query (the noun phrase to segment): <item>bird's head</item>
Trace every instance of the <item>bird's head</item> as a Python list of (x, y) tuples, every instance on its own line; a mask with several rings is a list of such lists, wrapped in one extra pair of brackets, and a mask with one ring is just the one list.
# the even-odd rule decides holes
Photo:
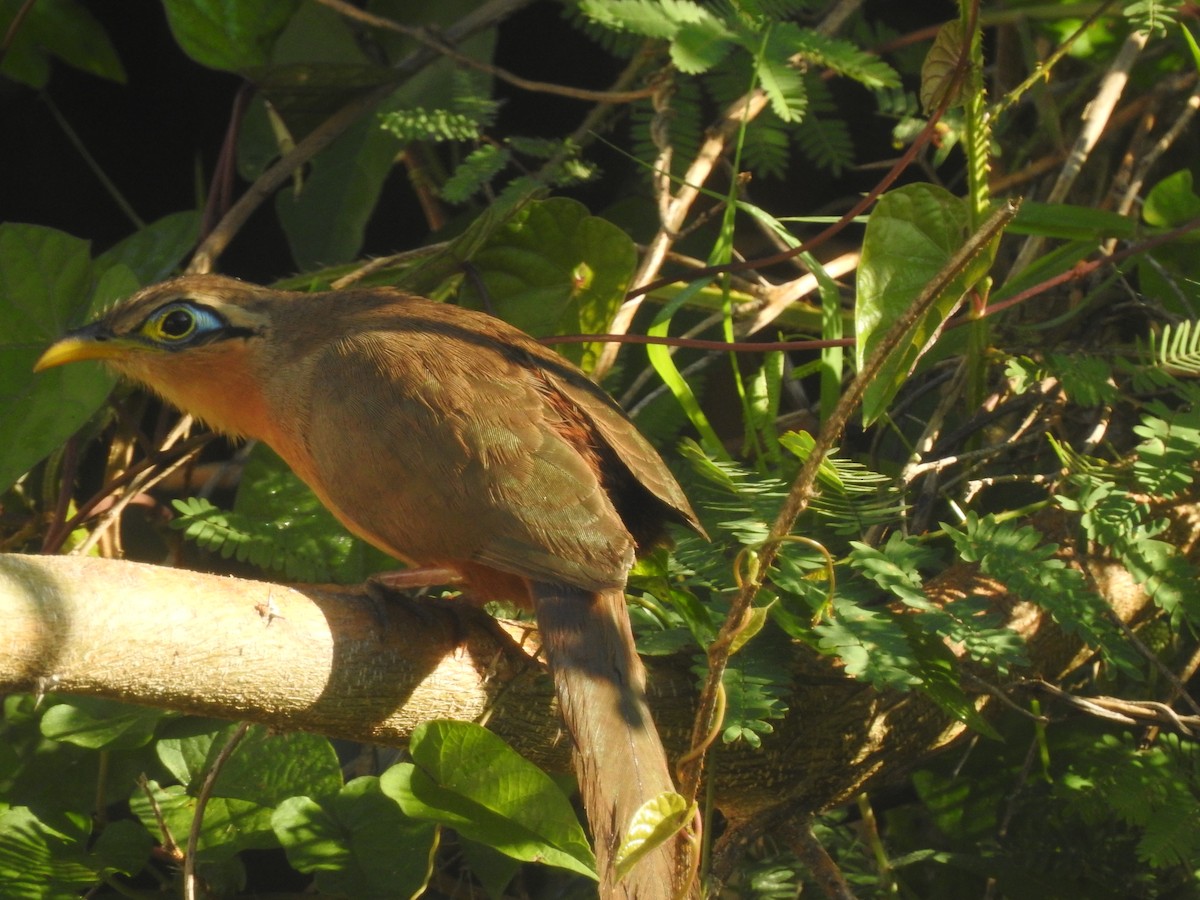
[(49, 347), (35, 363), (34, 371), (83, 360), (101, 360), (123, 374), (142, 380), (142, 373), (179, 363), (199, 349), (232, 339), (249, 339), (266, 333), (269, 323), (263, 289), (228, 278), (207, 276), (184, 276), (145, 289), (115, 305), (90, 324), (68, 332)]
[(110, 308), (92, 323), (69, 332), (48, 347), (33, 366), (35, 371), (84, 360), (99, 360), (121, 375), (153, 390), (176, 406), (229, 433), (254, 435), (258, 429), (248, 426), (238, 407), (254, 407), (256, 396), (261, 393), (261, 366), (271, 331), (271, 305), (283, 294), (220, 276), (192, 274), (149, 287)]

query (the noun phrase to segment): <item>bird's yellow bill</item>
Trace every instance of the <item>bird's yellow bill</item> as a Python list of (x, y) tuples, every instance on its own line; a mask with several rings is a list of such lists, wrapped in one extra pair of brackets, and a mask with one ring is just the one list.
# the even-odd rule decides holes
[(38, 372), (68, 363), (86, 360), (99, 360), (117, 357), (127, 352), (128, 348), (119, 342), (109, 341), (103, 342), (84, 337), (66, 336), (52, 344), (38, 359), (34, 364), (33, 371)]

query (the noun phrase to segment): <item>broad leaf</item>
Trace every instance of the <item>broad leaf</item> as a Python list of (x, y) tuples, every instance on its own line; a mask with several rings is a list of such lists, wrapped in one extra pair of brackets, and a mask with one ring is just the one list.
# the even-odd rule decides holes
[(346, 784), (337, 795), (318, 801), (302, 795), (283, 801), (272, 815), (272, 826), (292, 865), (301, 872), (315, 873), (315, 885), (322, 894), (375, 900), (385, 898), (408, 898), (418, 896), (427, 884), (438, 839), (437, 827), (430, 823), (418, 822), (406, 817), (394, 800), (381, 791), (377, 777), (360, 777)]
[[(341, 786), (341, 777), (336, 754), (326, 738), (302, 733), (276, 734), (261, 726), (254, 726), (243, 738), (223, 765), (213, 789), (213, 796), (237, 799), (272, 806), (291, 796), (303, 793), (325, 794), (337, 791)], [(197, 780), (204, 777), (236, 726), (226, 725), (216, 730), (182, 738), (164, 738), (156, 744), (160, 760), (182, 784), (195, 791), (199, 787)]]
[[(878, 202), (868, 221), (857, 279), (857, 298), (855, 311), (857, 364), (860, 372), (894, 322), (901, 316), (962, 246), (968, 236), (968, 217), (965, 202), (939, 187), (928, 184), (912, 184), (885, 194)], [(982, 278), (990, 268), (996, 242), (969, 262), (892, 354), (865, 393), (862, 409), (864, 424), (869, 424), (881, 415), (962, 296)]]
[(491, 732), (470, 722), (432, 721), (419, 726), (413, 733), (410, 749), (413, 762), (399, 764), (386, 771), (379, 781), (385, 793), (397, 800), (405, 813), (415, 819), (442, 824), (514, 858), (562, 867), (595, 878), (595, 861), (583, 831), (566, 796), (546, 774), (527, 761)]
[(118, 243), (95, 259), (96, 270), (103, 271), (117, 265), (123, 265), (132, 271), (139, 284), (145, 285), (166, 279), (174, 273), (190, 250), (194, 248), (199, 238), (200, 212), (189, 210), (170, 214), (148, 225)]
[(87, 843), (92, 823), (87, 815), (77, 813), (58, 817), (54, 826), (40, 818), (27, 807), (17, 806), (0, 811), (0, 882), (5, 900), (62, 900), (79, 897), (85, 890), (98, 884), (104, 875), (116, 873), (132, 874), (142, 870), (153, 843), (145, 830), (133, 822), (111, 822), (92, 846)]
[[(206, 804), (198, 838), (199, 858), (204, 864), (220, 866), (230, 861), (243, 850), (272, 848), (278, 845), (271, 827), (272, 808), (257, 803), (215, 797)], [(162, 786), (152, 779), (142, 788), (136, 788), (129, 797), (129, 807), (147, 830), (161, 841), (166, 839), (163, 828), (179, 843), (186, 841), (197, 811), (197, 801), (182, 785)]]
[(1144, 219), (1148, 224), (1161, 227), (1174, 227), (1200, 216), (1200, 200), (1193, 188), (1193, 176), (1191, 170), (1183, 169), (1164, 178), (1153, 187), (1147, 196), (1142, 212)]
[(300, 191), (282, 190), (276, 196), (276, 208), (297, 265), (304, 270), (346, 262), (356, 256), (361, 249), (366, 223), (374, 209), (384, 182), (402, 145), (395, 137), (381, 129), (369, 116), (351, 126), (341, 137), (315, 159)]
[(616, 869), (619, 877), (626, 875), (641, 859), (668, 840), (683, 827), (694, 812), (694, 806), (690, 806), (682, 795), (668, 790), (646, 801), (636, 812), (627, 829), (627, 837), (617, 851), (615, 859)]
[(68, 697), (50, 707), (41, 719), (41, 734), (50, 739), (92, 749), (121, 749), (141, 747), (150, 741), (158, 724), (167, 714), (161, 711), (94, 697)]
[(0, 223), (0, 435), (0, 491), (6, 488), (80, 428), (101, 406), (116, 380), (95, 363), (77, 363), (34, 375), (32, 368), (40, 353), (71, 326), (83, 324), (95, 308), (138, 287), (130, 272), (124, 266), (110, 268), (102, 293), (96, 288), (87, 242), (42, 226)]
[[(621, 229), (604, 219), (590, 215), (582, 204), (566, 198), (554, 198), (524, 206), (488, 240), (472, 259), (481, 273), (489, 301), (499, 317), (536, 336), (603, 332), (623, 300), (636, 263), (636, 251), (631, 239)], [(595, 344), (563, 346), (564, 354), (587, 369), (600, 348)]]
[(7, 36), (11, 40), (0, 59), (0, 74), (35, 88), (44, 88), (49, 78), (51, 58), (55, 58), (85, 72), (123, 84), (126, 78), (121, 62), (104, 28), (84, 6), (72, 0), (41, 0), (32, 4), (17, 0), (0, 0), (0, 21), (7, 29), (16, 19), (18, 11), (24, 9), (25, 16), (20, 27)]
[(299, 0), (164, 0), (164, 6), (172, 33), (184, 52), (201, 64), (212, 68), (234, 71), (268, 62), (271, 47), (299, 4)]

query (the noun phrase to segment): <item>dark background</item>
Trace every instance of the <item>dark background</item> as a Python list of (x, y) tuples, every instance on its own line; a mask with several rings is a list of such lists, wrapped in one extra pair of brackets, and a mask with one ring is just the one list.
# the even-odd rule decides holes
[[(90, 240), (97, 254), (136, 230), (57, 123), (47, 99), (53, 102), (98, 164), (146, 223), (169, 213), (203, 205), (241, 78), (194, 64), (176, 45), (158, 0), (83, 3), (104, 25), (127, 71), (128, 84), (111, 83), (55, 61), (45, 94), (0, 78), (0, 220), (48, 225)], [(530, 78), (604, 89), (615, 77), (621, 64), (568, 22), (559, 3), (536, 2), (501, 26), (495, 64)], [(785, 181), (754, 183), (751, 192), (770, 199), (768, 208), (793, 214), (844, 206), (879, 176), (875, 171), (849, 172), (838, 181), (798, 160)], [(294, 265), (270, 204), (262, 206), (222, 257), (221, 270), (253, 280), (267, 281), (293, 273)], [(588, 110), (584, 102), (515, 90), (500, 82), (497, 90), (504, 103), (495, 133), (558, 137), (571, 130)], [(403, 169), (394, 170), (367, 235), (364, 257), (415, 247), (428, 239), (428, 231)], [(939, 0), (901, 4), (881, 1), (866, 4), (872, 17), (902, 31), (953, 17), (953, 4)], [(572, 193), (597, 212), (623, 191), (615, 179), (629, 164), (617, 152), (598, 144), (587, 151), (609, 175)], [(858, 146), (886, 146), (891, 123), (877, 117), (849, 116)], [(841, 104), (871, 102), (864, 92), (835, 85)]]

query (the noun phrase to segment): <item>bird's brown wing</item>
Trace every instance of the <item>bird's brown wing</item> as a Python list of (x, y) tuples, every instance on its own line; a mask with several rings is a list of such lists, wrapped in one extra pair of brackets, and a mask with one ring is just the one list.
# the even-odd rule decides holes
[(549, 377), (554, 386), (581, 410), (601, 437), (640, 484), (644, 487), (671, 512), (673, 517), (704, 535), (704, 530), (683, 491), (657, 451), (629, 420), (623, 411), (598, 387), (580, 378), (563, 377), (552, 373)]
[[(324, 483), (324, 499), (352, 530), (390, 552), (418, 565), (475, 562), (517, 575), (598, 590), (620, 586), (632, 561), (632, 544), (595, 472), (555, 428), (554, 414), (530, 371), (502, 354), (475, 346), (466, 351), (441, 335), (409, 331), (402, 336), (387, 332), (364, 332), (342, 339), (311, 367), (308, 449)], [(341, 374), (336, 385), (319, 377), (322, 370), (335, 363)], [(355, 446), (354, 458), (371, 471), (352, 471), (345, 448)]]

